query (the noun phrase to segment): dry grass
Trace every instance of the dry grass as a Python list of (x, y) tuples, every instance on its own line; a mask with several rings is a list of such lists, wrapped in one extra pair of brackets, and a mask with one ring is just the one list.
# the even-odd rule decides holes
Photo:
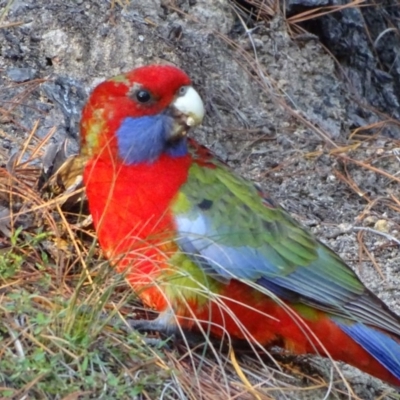
[[(201, 336), (195, 340), (171, 342), (157, 334), (143, 337), (129, 327), (127, 318), (145, 318), (147, 314), (122, 278), (114, 273), (102, 256), (91, 228), (82, 226), (82, 207), (66, 208), (65, 200), (72, 194), (61, 189), (57, 194), (39, 188), (42, 174), (41, 163), (43, 149), (52, 131), (40, 142), (35, 136), (36, 125), (29, 133), (20, 123), (16, 109), (42, 81), (36, 80), (24, 84), (24, 90), (0, 111), (1, 121), (12, 123), (26, 134), (27, 139), (17, 144), (22, 150), (9, 160), (7, 152), (0, 148), (0, 159), (9, 161), (0, 170), (1, 239), (0, 246), (1, 317), (0, 332), (2, 343), (0, 351), (0, 397), (17, 399), (30, 398), (69, 400), (83, 398), (250, 399), (297, 398), (307, 391), (312, 399), (325, 392), (325, 398), (343, 397), (357, 399), (351, 388), (323, 379), (307, 360), (287, 357), (278, 351), (272, 354), (277, 361), (272, 363), (268, 354), (240, 347), (228, 348)], [(399, 200), (391, 192), (391, 187), (400, 180), (388, 159), (397, 157), (398, 142), (357, 131), (346, 145), (334, 143), (326, 132), (315, 126), (288, 106), (275, 84), (257, 61), (257, 54), (244, 50), (227, 37), (220, 37), (235, 49), (239, 62), (254, 78), (263, 90), (270, 95), (302, 124), (314, 131), (326, 145), (322, 151), (337, 161), (342, 168), (332, 171), (336, 177), (366, 201), (365, 211), (358, 217), (360, 222), (376, 207), (384, 206), (397, 215), (400, 210)], [(357, 171), (384, 176), (387, 180), (387, 193), (379, 198), (367, 197), (354, 175)], [(258, 20), (264, 20), (279, 12), (278, 2), (252, 1)], [(334, 10), (324, 9), (312, 14), (299, 15), (287, 21), (293, 27), (300, 22)], [(368, 256), (379, 269), (363, 240), (364, 231), (360, 230), (358, 238), (360, 243), (360, 257)], [(365, 157), (365, 147), (376, 149), (369, 157)], [(303, 157), (319, 157), (321, 153), (312, 153)], [(379, 126), (364, 128), (378, 132)], [(358, 6), (363, 2), (355, 1), (348, 6)], [(387, 117), (385, 123), (396, 123)], [(388, 242), (397, 242), (388, 235)], [(6, 137), (11, 141), (18, 141), (13, 137)], [(377, 234), (382, 232), (374, 227)]]

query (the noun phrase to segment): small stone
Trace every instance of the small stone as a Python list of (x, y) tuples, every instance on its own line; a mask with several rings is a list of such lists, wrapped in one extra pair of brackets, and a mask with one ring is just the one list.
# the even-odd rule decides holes
[(63, 56), (68, 48), (70, 41), (67, 34), (63, 30), (59, 29), (55, 29), (47, 32), (42, 36), (42, 44), (44, 53), (46, 57), (53, 58), (59, 56)]
[(374, 229), (381, 232), (388, 233), (389, 231), (389, 225), (387, 220), (381, 219), (377, 221), (374, 226)]
[(34, 78), (37, 72), (35, 69), (31, 68), (19, 68), (13, 67), (15, 68), (10, 68), (7, 70), (7, 74), (8, 78), (15, 82), (23, 82), (28, 81)]
[(364, 226), (373, 226), (375, 225), (377, 221), (377, 217), (371, 215), (364, 218), (363, 223)]
[(326, 181), (331, 183), (336, 181), (336, 177), (333, 175), (328, 175), (327, 179), (328, 180)]
[(338, 227), (342, 233), (348, 233), (352, 231), (353, 226), (351, 224), (347, 223), (342, 223), (338, 225)]

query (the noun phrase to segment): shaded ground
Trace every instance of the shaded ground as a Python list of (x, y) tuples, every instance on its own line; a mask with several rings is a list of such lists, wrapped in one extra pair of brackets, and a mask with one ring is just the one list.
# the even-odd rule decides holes
[[(80, 110), (88, 92), (102, 79), (144, 64), (156, 62), (172, 62), (188, 72), (206, 103), (207, 115), (204, 125), (195, 132), (195, 136), (242, 174), (258, 182), (290, 211), (355, 268), (366, 285), (377, 294), (396, 312), (400, 313), (399, 247), (388, 235), (399, 240), (400, 208), (397, 172), (399, 167), (398, 142), (382, 134), (382, 125), (370, 126), (368, 131), (355, 131), (359, 126), (378, 121), (369, 115), (362, 119), (354, 110), (354, 100), (345, 81), (339, 79), (334, 61), (315, 37), (301, 37), (294, 41), (287, 32), (287, 26), (279, 15), (266, 24), (238, 18), (229, 2), (221, 0), (176, 1), (130, 1), (123, 7), (105, 2), (41, 0), (7, 2), (0, 0), (0, 6), (9, 8), (0, 21), (0, 122), (0, 156), (4, 163), (17, 151), (37, 123), (35, 136), (42, 139), (55, 128), (51, 141), (59, 142), (68, 135), (72, 152), (76, 151)], [(354, 398), (373, 399), (383, 395), (388, 388), (378, 381), (344, 365), (342, 369), (354, 392)], [(302, 397), (295, 391), (267, 391), (273, 398), (323, 398), (327, 392), (327, 385), (306, 392)], [(296, 368), (311, 368), (312, 374), (330, 379), (329, 363), (315, 359), (295, 362)], [(297, 372), (295, 384), (309, 387), (316, 383)], [(342, 384), (343, 393), (335, 392), (327, 398), (348, 398), (348, 390)], [(251, 35), (244, 32), (244, 22), (252, 28)], [(394, 138), (397, 127), (394, 122), (389, 130)], [(200, 381), (207, 387), (206, 376), (199, 373)], [(176, 369), (185, 368), (170, 360)]]

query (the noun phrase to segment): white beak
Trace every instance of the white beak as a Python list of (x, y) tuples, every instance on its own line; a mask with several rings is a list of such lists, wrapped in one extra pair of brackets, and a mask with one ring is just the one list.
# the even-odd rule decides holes
[(185, 93), (177, 97), (175, 101), (173, 102), (173, 106), (181, 113), (186, 116), (185, 122), (188, 127), (192, 127), (198, 125), (202, 122), (205, 112), (203, 101), (197, 92), (192, 86), (188, 86)]

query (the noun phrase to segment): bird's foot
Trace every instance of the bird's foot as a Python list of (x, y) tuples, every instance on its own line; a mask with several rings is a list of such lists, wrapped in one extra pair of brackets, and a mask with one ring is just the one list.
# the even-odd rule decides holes
[(171, 329), (171, 327), (167, 325), (162, 321), (157, 318), (153, 320), (139, 319), (138, 320), (132, 319), (126, 319), (126, 323), (133, 329), (140, 331), (156, 331), (162, 333), (169, 334), (174, 333), (175, 329), (175, 328)]

